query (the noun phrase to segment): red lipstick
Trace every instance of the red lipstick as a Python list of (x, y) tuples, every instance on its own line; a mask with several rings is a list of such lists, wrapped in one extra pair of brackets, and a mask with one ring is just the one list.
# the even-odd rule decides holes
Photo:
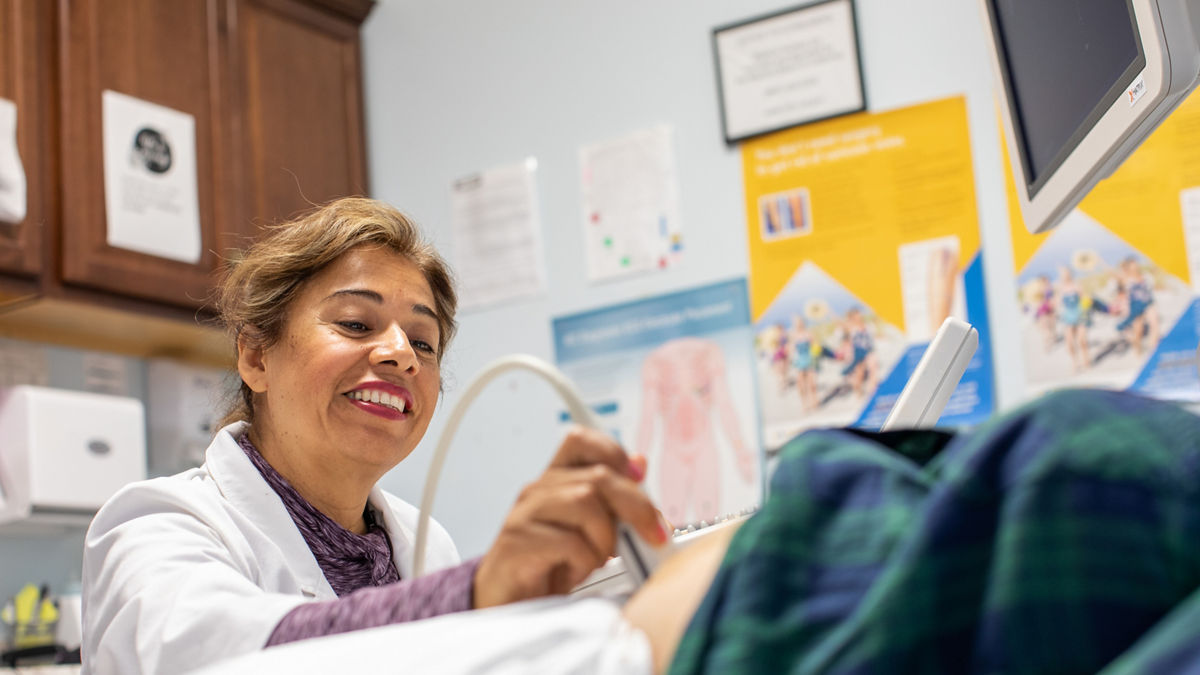
[[(344, 394), (355, 406), (366, 412), (391, 420), (402, 420), (412, 411), (413, 403), (412, 394), (405, 388), (383, 381), (374, 381), (361, 384)], [(379, 394), (379, 401), (373, 401), (375, 391)]]

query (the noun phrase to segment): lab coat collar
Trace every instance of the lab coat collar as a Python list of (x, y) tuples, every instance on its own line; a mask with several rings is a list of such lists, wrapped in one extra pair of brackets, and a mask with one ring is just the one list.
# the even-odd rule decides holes
[(369, 503), (376, 513), (382, 515), (382, 524), (388, 535), (392, 546), (393, 562), (399, 574), (401, 579), (413, 579), (413, 560), (415, 541), (415, 532), (399, 520), (389, 500), (388, 495), (377, 485), (370, 490)]
[(301, 589), (306, 595), (322, 599), (337, 598), (336, 594), (330, 586), (311, 551), (280, 498), (257, 470), (237, 441), (248, 425), (244, 422), (235, 422), (220, 430), (206, 452), (205, 468), (221, 493), (239, 513), (256, 524), (262, 531), (267, 532), (279, 547), (284, 557), (306, 586)]
[[(236, 422), (222, 428), (206, 452), (205, 468), (220, 491), (238, 512), (254, 522), (265, 532), (269, 532), (290, 564), (295, 566), (314, 597), (325, 599), (337, 597), (311, 551), (280, 498), (262, 476), (236, 440), (246, 433), (248, 423)], [(413, 573), (413, 551), (415, 532), (398, 518), (388, 495), (376, 484), (369, 494), (368, 503), (380, 519), (392, 545), (393, 561), (401, 579), (410, 579)]]

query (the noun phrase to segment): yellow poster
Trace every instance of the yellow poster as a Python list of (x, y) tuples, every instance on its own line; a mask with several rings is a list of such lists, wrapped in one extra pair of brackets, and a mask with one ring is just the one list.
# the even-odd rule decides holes
[(980, 348), (941, 420), (945, 424), (970, 424), (986, 418), (994, 404), (974, 179), (965, 99), (957, 97), (887, 112), (859, 114), (763, 136), (742, 146), (750, 261), (751, 314), (755, 323), (764, 441), (772, 449), (806, 427), (853, 424), (869, 428), (880, 426), (938, 326), (949, 314), (969, 321), (980, 331)]
[(1011, 172), (1006, 172), (1018, 298), (1022, 316), (1021, 335), (1028, 391), (1033, 394), (1061, 386), (1093, 386), (1125, 388), (1160, 397), (1181, 400), (1200, 400), (1200, 381), (1196, 366), (1197, 328), (1197, 291), (1200, 279), (1200, 96), (1193, 95), (1181, 105), (1113, 175), (1102, 181), (1054, 230), (1038, 235), (1029, 234), (1022, 219)]

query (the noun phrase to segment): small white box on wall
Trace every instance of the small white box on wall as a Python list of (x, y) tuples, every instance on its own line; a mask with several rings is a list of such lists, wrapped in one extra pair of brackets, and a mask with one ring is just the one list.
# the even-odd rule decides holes
[(113, 494), (127, 483), (143, 479), (146, 475), (145, 419), (142, 402), (133, 398), (30, 386), (0, 389), (0, 523), (42, 516), (90, 516)]
[(149, 452), (149, 470), (154, 475), (168, 475), (201, 465), (205, 458), (205, 452), (217, 430), (226, 380), (232, 379), (231, 371), (190, 365), (166, 359), (149, 360), (147, 373)]

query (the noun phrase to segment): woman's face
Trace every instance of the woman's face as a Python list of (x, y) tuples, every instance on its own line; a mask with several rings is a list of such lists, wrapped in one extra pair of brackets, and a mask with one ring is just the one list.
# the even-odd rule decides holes
[(332, 468), (346, 460), (382, 474), (407, 457), (425, 433), (438, 399), (440, 380), (438, 355), (439, 331), (433, 294), (423, 274), (412, 262), (385, 248), (354, 248), (306, 282), (290, 308), (279, 342), (265, 350), (240, 350), (239, 371), (255, 393), (255, 431), (282, 445), (277, 451), (309, 453), (305, 457)]

